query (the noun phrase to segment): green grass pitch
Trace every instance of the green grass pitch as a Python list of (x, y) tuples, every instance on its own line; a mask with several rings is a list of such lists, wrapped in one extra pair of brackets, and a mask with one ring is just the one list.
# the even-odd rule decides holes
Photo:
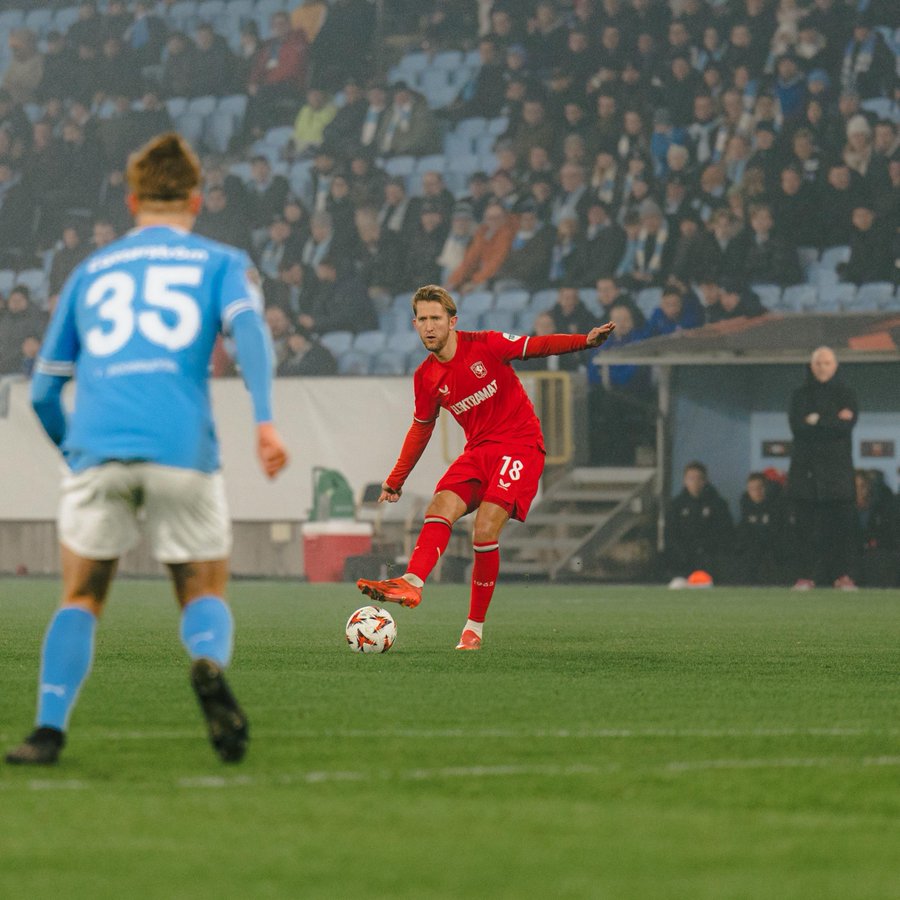
[[(187, 664), (177, 637), (177, 613), (165, 582), (119, 581), (99, 632), (94, 670), (77, 707), (63, 761), (53, 769), (0, 768), (0, 896), (80, 898), (438, 898), (899, 898), (900, 884), (900, 593), (721, 589), (693, 592), (638, 587), (503, 585), (497, 591), (481, 654), (453, 651), (468, 606), (465, 586), (435, 586), (417, 610), (394, 609), (399, 631), (396, 647), (380, 657), (354, 654), (344, 645), (343, 622), (365, 600), (350, 586), (238, 582), (230, 589), (238, 628), (231, 682), (251, 718), (252, 741), (245, 763), (227, 768), (213, 757), (187, 679)], [(55, 602), (55, 583), (35, 580), (0, 580), (0, 726), (4, 748), (22, 738), (31, 725), (40, 639)]]

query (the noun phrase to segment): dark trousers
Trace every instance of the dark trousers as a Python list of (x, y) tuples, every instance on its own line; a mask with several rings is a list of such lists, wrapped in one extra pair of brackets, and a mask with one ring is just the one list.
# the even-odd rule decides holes
[(817, 585), (830, 586), (837, 578), (851, 573), (854, 560), (855, 522), (855, 512), (853, 500), (841, 501), (794, 501), (794, 522), (797, 557), (797, 577), (813, 580)]

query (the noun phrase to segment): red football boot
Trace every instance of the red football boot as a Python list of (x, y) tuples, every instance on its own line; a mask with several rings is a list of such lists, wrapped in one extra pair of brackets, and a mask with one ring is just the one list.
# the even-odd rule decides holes
[(402, 578), (394, 578), (382, 581), (362, 579), (357, 580), (357, 586), (360, 591), (377, 602), (394, 602), (408, 608), (415, 608), (421, 601), (422, 589), (414, 586)]
[(457, 650), (481, 650), (482, 638), (470, 629), (465, 629), (462, 633), (460, 641), (456, 647)]

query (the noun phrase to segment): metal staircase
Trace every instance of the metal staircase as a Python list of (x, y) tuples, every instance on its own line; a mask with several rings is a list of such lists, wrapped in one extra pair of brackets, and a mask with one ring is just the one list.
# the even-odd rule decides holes
[(589, 577), (596, 574), (585, 563), (585, 559), (595, 559), (619, 540), (654, 507), (656, 468), (581, 468), (570, 471), (545, 490), (538, 504), (532, 508), (526, 523), (510, 522), (501, 538), (504, 575), (532, 575), (551, 579)]

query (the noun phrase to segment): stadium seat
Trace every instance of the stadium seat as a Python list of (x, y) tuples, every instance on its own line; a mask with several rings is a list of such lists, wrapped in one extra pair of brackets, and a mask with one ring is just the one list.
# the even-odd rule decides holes
[(595, 288), (581, 288), (578, 292), (581, 301), (593, 315), (599, 315), (601, 311)]
[(818, 248), (811, 246), (801, 246), (797, 248), (798, 258), (801, 266), (805, 271), (814, 263), (818, 262)]
[(457, 125), (454, 133), (459, 136), (464, 136), (473, 140), (478, 136), (487, 132), (488, 124), (488, 120), (482, 117), (474, 117), (460, 120)]
[(645, 288), (638, 292), (636, 299), (637, 306), (648, 319), (655, 309), (659, 306), (662, 296), (662, 288), (649, 287), (651, 288)]
[(223, 15), (226, 5), (224, 0), (204, 0), (197, 6), (197, 16), (201, 21), (214, 24)]
[(750, 287), (758, 296), (764, 307), (768, 310), (778, 310), (780, 306), (782, 291), (780, 286), (776, 284), (755, 284)]
[(475, 291), (459, 298), (458, 303), (459, 312), (465, 323), (465, 327), (475, 327), (474, 323), (483, 315), (493, 308), (494, 300), (493, 293), (486, 291)]
[(894, 285), (889, 282), (870, 282), (862, 285), (858, 288), (856, 299), (857, 308), (867, 310), (878, 310), (892, 303), (894, 292)]
[(420, 73), (425, 71), (430, 65), (429, 55), (421, 51), (413, 51), (405, 54), (400, 60), (399, 67), (407, 72), (414, 73)]
[(849, 246), (844, 245), (827, 248), (829, 249), (824, 250), (820, 258), (820, 262), (823, 268), (834, 270), (838, 264), (849, 260), (850, 250)]
[(53, 29), (65, 34), (74, 22), (78, 20), (79, 10), (77, 6), (59, 8), (56, 12), (53, 19)]
[(182, 97), (171, 97), (164, 102), (169, 115), (173, 120), (187, 111), (188, 103), (188, 98)]
[(528, 307), (536, 312), (541, 312), (551, 308), (556, 302), (558, 294), (556, 289), (549, 288), (535, 292), (531, 296)]
[(338, 361), (338, 372), (342, 375), (350, 375), (363, 376), (368, 375), (372, 366), (373, 355), (361, 350), (352, 348), (339, 356)]
[(897, 115), (895, 112), (892, 116), (892, 100), (886, 97), (870, 98), (861, 102), (862, 109), (875, 115), (880, 119), (890, 119)]
[(496, 137), (488, 133), (477, 135), (474, 141), (474, 152), (480, 157), (490, 154), (493, 155), (496, 143)]
[(197, 14), (197, 3), (186, 0), (174, 4), (169, 8), (166, 18), (170, 24), (174, 26), (177, 30), (186, 30), (196, 18)]
[(464, 59), (462, 51), (454, 50), (445, 50), (447, 51), (438, 52), (431, 61), (430, 65), (434, 68), (455, 71), (463, 65)]
[(427, 352), (420, 340), (418, 345), (407, 354), (405, 362), (406, 370), (406, 374), (412, 374), (418, 367), (426, 357)]
[(0, 31), (9, 33), (8, 32), (14, 29), (22, 27), (24, 23), (25, 12), (17, 9), (3, 11), (0, 15)]
[(848, 283), (837, 283), (819, 287), (819, 301), (817, 307), (820, 311), (832, 312), (843, 311), (855, 311), (857, 308), (855, 300), (856, 296), (856, 285)]
[(370, 375), (385, 375), (389, 376), (402, 375), (406, 374), (406, 355), (401, 355), (391, 350), (384, 350), (375, 355), (370, 362)]
[(824, 265), (820, 262), (811, 264), (808, 269), (806, 275), (809, 282), (817, 286), (820, 290), (824, 287), (828, 286), (832, 286), (838, 283), (839, 279), (838, 275), (835, 269)]
[(382, 330), (369, 330), (357, 333), (352, 342), (352, 348), (357, 351), (362, 351), (371, 355), (385, 348), (388, 336)]
[(284, 148), (293, 137), (294, 130), (292, 126), (286, 125), (271, 128), (266, 132), (263, 138), (263, 142), (280, 150)]
[(797, 284), (785, 288), (781, 298), (781, 308), (787, 311), (802, 312), (814, 311), (817, 305), (818, 295), (816, 287), (810, 284)]
[(15, 277), (15, 283), (24, 285), (29, 289), (33, 301), (41, 301), (46, 300), (48, 293), (48, 286), (47, 277), (43, 269), (36, 268), (19, 271)]
[(527, 335), (532, 333), (534, 326), (534, 322), (541, 311), (530, 307), (521, 311), (517, 317), (515, 328), (517, 333)]
[(447, 160), (445, 156), (441, 154), (434, 154), (418, 158), (414, 171), (420, 174), (431, 171), (443, 173), (447, 166)]
[(229, 166), (229, 172), (245, 182), (249, 181), (251, 177), (251, 165), (248, 161), (235, 162)]
[(218, 112), (231, 114), (235, 118), (236, 122), (242, 122), (245, 114), (248, 102), (248, 97), (244, 94), (235, 94), (219, 98), (216, 110)]
[(450, 158), (448, 162), (448, 167), (449, 171), (462, 174), (467, 177), (480, 169), (481, 158), (474, 154), (461, 154), (461, 155)]
[(529, 295), (527, 291), (523, 290), (508, 290), (498, 293), (495, 304), (495, 309), (514, 313), (518, 313), (522, 311), (528, 306), (529, 300)]
[(203, 132), (203, 140), (207, 147), (215, 152), (223, 154), (227, 152), (236, 131), (236, 123), (234, 117), (229, 113), (217, 110), (205, 120)]
[(204, 124), (203, 118), (192, 115), (190, 112), (185, 112), (174, 118), (176, 128), (181, 134), (191, 145), (198, 144), (203, 134)]
[(416, 158), (412, 156), (404, 155), (391, 158), (385, 161), (384, 168), (385, 172), (390, 176), (399, 176), (406, 177), (412, 174), (415, 168)]
[(192, 115), (201, 118), (211, 115), (215, 109), (218, 101), (216, 97), (211, 95), (198, 96), (188, 101), (187, 112)]
[(464, 135), (459, 135), (454, 132), (449, 132), (444, 136), (443, 145), (443, 154), (446, 161), (445, 168), (455, 156), (467, 154), (471, 154), (473, 149), (473, 141), (468, 137)]
[(509, 121), (508, 117), (502, 116), (488, 120), (487, 127), (487, 132), (493, 136), (498, 136), (504, 133), (509, 128)]
[(27, 103), (23, 105), (23, 109), (29, 121), (33, 124), (40, 120), (44, 114), (43, 107), (36, 103)]
[(51, 30), (54, 16), (54, 11), (45, 7), (31, 10), (25, 17), (24, 23), (24, 27), (32, 30), (40, 37), (44, 35), (47, 31)]
[(2, 269), (0, 272), (0, 295), (6, 296), (16, 282), (15, 278), (16, 274), (12, 269)]
[(447, 71), (442, 69), (428, 69), (421, 74), (419, 81), (419, 88), (428, 101), (429, 106), (433, 108), (444, 105), (444, 98), (450, 90), (454, 96), (455, 91)]
[(513, 311), (494, 309), (482, 315), (479, 327), (483, 329), (511, 333), (514, 331), (516, 320), (516, 315)]
[(350, 349), (354, 338), (353, 332), (347, 331), (332, 331), (321, 336), (320, 341), (336, 358)]
[(307, 194), (313, 161), (311, 160), (299, 160), (291, 164), (289, 171), (288, 178), (292, 192), (297, 196), (301, 198), (305, 198)]

